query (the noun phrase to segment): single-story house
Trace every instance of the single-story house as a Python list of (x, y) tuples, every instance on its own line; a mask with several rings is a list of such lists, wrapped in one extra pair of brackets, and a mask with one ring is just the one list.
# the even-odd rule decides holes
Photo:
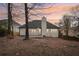
[[(53, 37), (58, 37), (58, 29), (60, 28), (55, 25), (50, 23), (51, 22), (46, 21), (46, 17), (43, 17), (42, 20), (34, 20), (28, 23), (29, 31), (29, 36), (40, 36)], [(25, 24), (19, 27), (21, 37), (22, 36), (26, 35), (25, 34)]]

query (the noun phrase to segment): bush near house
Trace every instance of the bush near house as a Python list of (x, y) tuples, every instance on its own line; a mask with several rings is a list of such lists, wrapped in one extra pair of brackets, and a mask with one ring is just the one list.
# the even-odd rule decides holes
[(7, 30), (3, 28), (0, 28), (0, 37), (6, 36), (7, 34)]
[[(69, 36), (68, 35), (68, 40), (73, 41), (79, 41), (79, 38), (78, 38), (74, 36), (73, 37)], [(67, 40), (67, 38), (64, 34), (63, 38), (66, 40)]]
[(7, 20), (0, 20), (0, 37), (2, 37), (6, 35), (7, 35), (7, 31), (8, 25)]

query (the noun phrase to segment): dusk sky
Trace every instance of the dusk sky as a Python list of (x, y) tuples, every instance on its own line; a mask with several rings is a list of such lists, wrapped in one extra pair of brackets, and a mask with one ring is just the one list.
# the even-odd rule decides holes
[[(47, 21), (52, 22), (50, 23), (55, 23), (59, 22), (59, 20), (63, 18), (61, 17), (65, 14), (69, 13), (72, 7), (76, 6), (77, 5), (79, 4), (75, 3), (77, 4), (72, 3), (68, 4), (70, 3), (56, 3), (52, 4), (54, 3), (50, 4), (51, 3), (45, 4), (41, 3), (41, 4), (39, 7), (37, 3), (37, 6), (34, 8), (43, 8), (41, 9), (37, 9), (33, 11), (33, 10), (29, 12), (32, 13), (40, 15), (38, 16), (40, 17), (34, 16), (29, 16), (33, 19), (30, 20), (42, 20), (40, 19), (44, 16), (47, 17)], [(24, 17), (24, 4), (14, 4), (14, 6), (12, 7), (14, 7), (12, 12), (14, 17), (13, 17), (13, 21), (14, 19), (15, 21), (21, 23), (19, 24), (24, 24), (24, 20), (25, 22)], [(0, 4), (0, 20), (8, 18), (7, 17), (7, 5), (5, 4)], [(14, 15), (15, 15), (16, 16), (14, 16)]]

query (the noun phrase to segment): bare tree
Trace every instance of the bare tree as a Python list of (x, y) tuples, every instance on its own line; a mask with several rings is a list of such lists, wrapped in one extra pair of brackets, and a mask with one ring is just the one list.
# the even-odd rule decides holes
[(29, 39), (29, 35), (28, 26), (28, 10), (27, 3), (25, 3), (25, 18), (26, 26), (25, 24), (26, 31), (25, 29), (26, 33), (25, 31), (26, 36), (25, 34), (25, 40), (28, 39)]
[(71, 8), (71, 11), (70, 11), (72, 15), (74, 15), (75, 18), (74, 21), (77, 21), (77, 26), (75, 26), (75, 30), (79, 32), (79, 5), (76, 6)]
[(63, 26), (66, 38), (68, 39), (68, 35), (70, 26), (71, 23), (68, 15), (64, 15), (63, 18)]
[(8, 36), (12, 38), (13, 38), (13, 24), (11, 23), (13, 23), (12, 19), (11, 8), (11, 3), (8, 3)]
[(72, 15), (77, 16), (75, 17), (79, 17), (79, 5), (75, 5), (77, 6), (72, 7), (70, 11)]
[(8, 34), (10, 37), (11, 33), (11, 19), (12, 19), (10, 7), (10, 3), (8, 3)]
[(64, 33), (61, 32), (62, 30), (63, 23), (61, 19), (58, 24), (59, 28), (58, 30), (59, 34), (58, 37), (61, 38), (62, 38), (62, 34)]

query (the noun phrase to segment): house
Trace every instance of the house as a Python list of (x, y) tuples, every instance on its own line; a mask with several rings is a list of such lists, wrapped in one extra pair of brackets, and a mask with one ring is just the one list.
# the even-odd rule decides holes
[[(34, 20), (28, 23), (29, 27), (28, 25), (29, 29), (29, 36), (41, 36), (54, 37), (58, 37), (58, 29), (60, 28), (55, 25), (50, 23), (51, 22), (46, 21), (46, 17), (43, 17), (42, 20)], [(19, 27), (20, 31), (20, 35), (23, 36), (25, 35), (25, 24)]]
[[(13, 29), (14, 35), (17, 33), (19, 33), (19, 26), (22, 26), (20, 24), (13, 20), (12, 19), (13, 25)], [(5, 24), (7, 26), (5, 26), (8, 30), (8, 20), (6, 19), (2, 20), (0, 20), (0, 24)]]

